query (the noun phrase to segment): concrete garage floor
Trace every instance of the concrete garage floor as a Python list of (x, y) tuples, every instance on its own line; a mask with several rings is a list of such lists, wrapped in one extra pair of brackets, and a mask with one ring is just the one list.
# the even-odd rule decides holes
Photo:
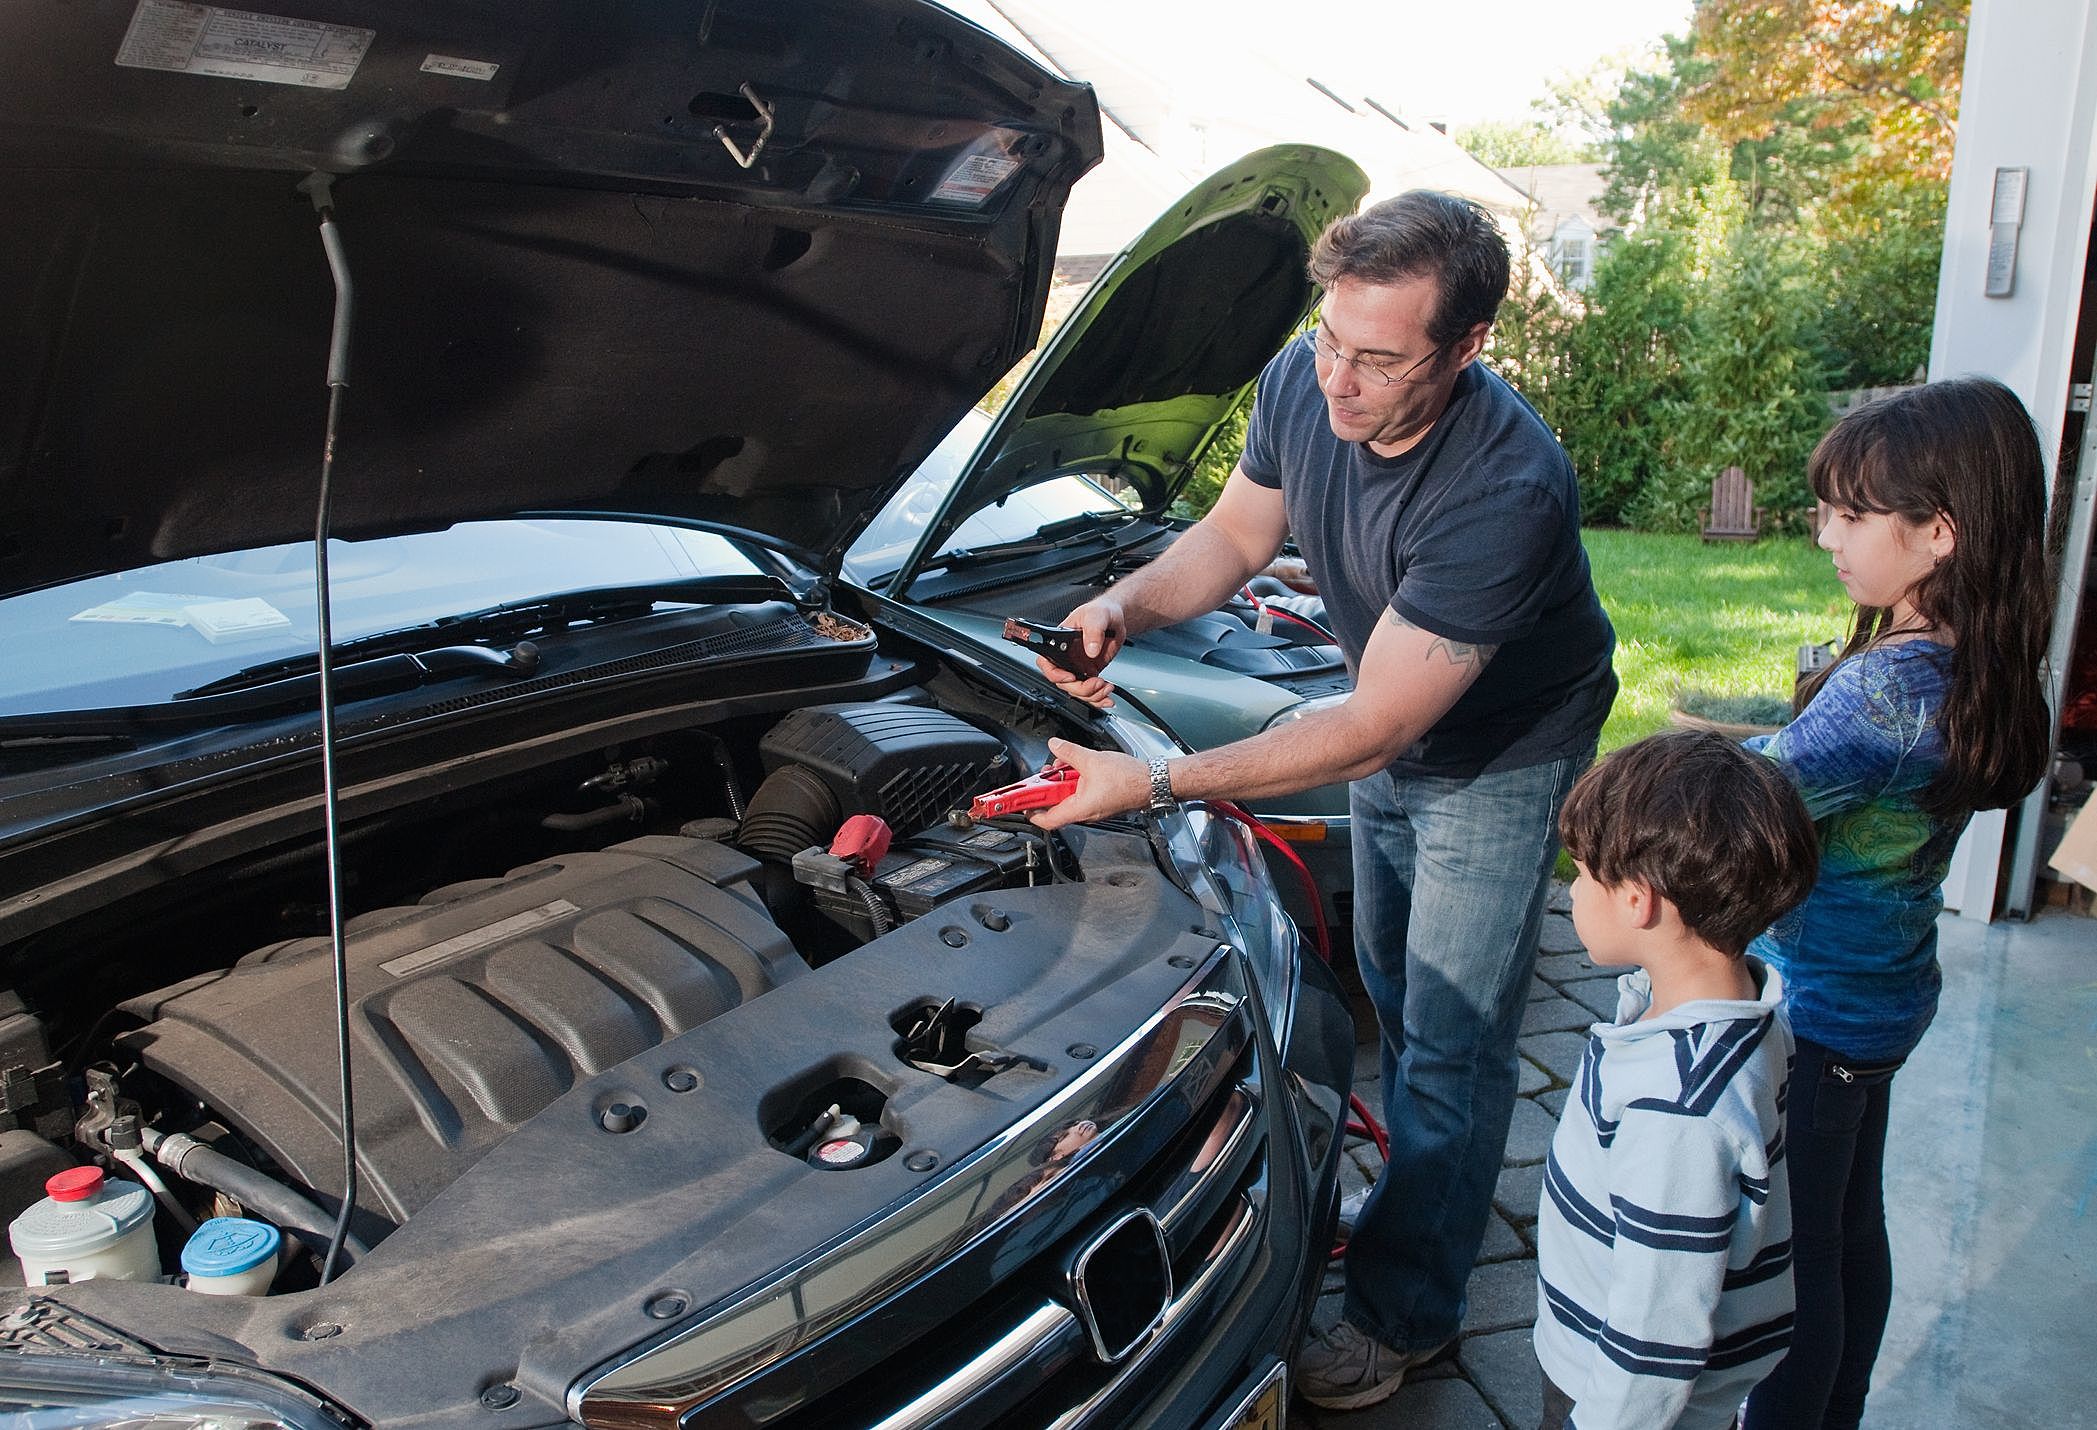
[[(2090, 1331), (2097, 1306), (2097, 921), (2054, 913), (2029, 924), (1983, 924), (1948, 916), (1939, 923), (1944, 988), (1937, 1022), (1895, 1082), (1886, 1182), (1896, 1279), (1895, 1303), (1866, 1415), (1866, 1430), (2097, 1426), (2097, 1342)], [(1470, 1285), (1468, 1314), (1456, 1354), (1418, 1372), (1393, 1399), (1363, 1411), (1339, 1413), (1294, 1403), (1291, 1423), (1323, 1430), (1529, 1430), (1540, 1418), (1540, 1387), (1529, 1335), (1535, 1306), (1533, 1235), (1543, 1159), (1590, 1021), (1614, 1010), (1614, 974), (1587, 961), (1572, 930), (1562, 888), (1555, 893), (1521, 1043), (1522, 1083), (1490, 1228)], [(1372, 1107), (1380, 1105), (1373, 1027), (1358, 1005), (1357, 1090)], [(1342, 1193), (1366, 1184), (1378, 1166), (1373, 1146), (1349, 1147)], [(1316, 1312), (1322, 1321), (1340, 1312), (1336, 1271)]]

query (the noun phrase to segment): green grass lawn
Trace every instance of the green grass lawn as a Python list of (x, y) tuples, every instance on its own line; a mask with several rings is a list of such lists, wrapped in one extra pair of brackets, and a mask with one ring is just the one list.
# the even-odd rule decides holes
[(1622, 687), (1600, 740), (1604, 753), (1665, 726), (1675, 691), (1691, 687), (1725, 695), (1769, 694), (1790, 697), (1799, 645), (1846, 636), (1853, 608), (1834, 575), (1829, 557), (1801, 535), (1773, 536), (1752, 544), (1704, 543), (1698, 537), (1593, 529), (1583, 532), (1597, 590), (1618, 634), (1615, 667)]

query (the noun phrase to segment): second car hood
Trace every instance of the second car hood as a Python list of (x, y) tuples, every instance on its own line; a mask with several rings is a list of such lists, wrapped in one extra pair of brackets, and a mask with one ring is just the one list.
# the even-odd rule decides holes
[(329, 407), (330, 329), (338, 308), (309, 176), (324, 175), (354, 296), (334, 487), (337, 531), (367, 536), (531, 510), (669, 517), (752, 531), (805, 555), (839, 549), (882, 493), (1029, 344), (1040, 320), (1063, 199), (1101, 149), (1090, 90), (1053, 76), (952, 14), (916, 0), (425, 0), (284, 0), (265, 14), (164, 0), (23, 0), (0, 7), (0, 518), (0, 594), (179, 557), (309, 536)]
[(1255, 151), (1206, 179), (1164, 213), (1102, 273), (1020, 381), (893, 588), (901, 592), (924, 560), (969, 516), (1022, 487), (1066, 471), (1125, 482), (1145, 511), (1164, 511), (1215, 434), (1245, 398), (1264, 365), (1307, 318), (1318, 296), (1304, 269), (1311, 245), (1330, 220), (1352, 211), (1369, 188), (1366, 174), (1345, 155), (1303, 144)]

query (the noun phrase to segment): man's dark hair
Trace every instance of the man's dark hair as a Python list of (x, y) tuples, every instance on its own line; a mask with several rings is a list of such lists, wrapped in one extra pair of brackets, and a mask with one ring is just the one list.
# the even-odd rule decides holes
[(1343, 278), (1379, 286), (1429, 275), (1436, 281), (1437, 301), (1427, 336), (1438, 346), (1451, 344), (1476, 325), (1493, 321), (1509, 283), (1510, 262), (1506, 241), (1491, 214), (1483, 206), (1459, 196), (1418, 188), (1331, 222), (1315, 243), (1307, 267), (1312, 281), (1326, 290)]
[(1713, 732), (1668, 731), (1628, 745), (1602, 760), (1577, 781), (1561, 810), (1560, 827), (1565, 847), (1605, 887), (1640, 881), (1673, 904), (1691, 933), (1730, 956), (1740, 956), (1753, 938), (1808, 895), (1818, 875), (1817, 833), (1799, 794), (1778, 765)]

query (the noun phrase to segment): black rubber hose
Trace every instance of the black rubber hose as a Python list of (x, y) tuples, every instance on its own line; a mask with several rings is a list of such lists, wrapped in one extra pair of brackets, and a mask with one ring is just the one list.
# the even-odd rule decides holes
[(577, 832), (624, 821), (636, 823), (644, 821), (654, 809), (650, 801), (631, 795), (621, 795), (617, 802), (597, 809), (575, 813), (554, 813), (543, 816), (539, 822), (542, 828), (564, 832)]
[(769, 775), (752, 797), (736, 838), (736, 844), (759, 859), (790, 866), (794, 855), (818, 843), (827, 847), (841, 819), (838, 798), (821, 776), (804, 766), (786, 764)]
[[(178, 1176), (227, 1195), (263, 1217), (296, 1234), (317, 1250), (325, 1251), (334, 1233), (335, 1217), (288, 1186), (182, 1133), (154, 1139), (148, 1134), (149, 1149), (156, 1161)], [(345, 1238), (344, 1248), (360, 1260), (369, 1250), (361, 1240), (352, 1235)]]

